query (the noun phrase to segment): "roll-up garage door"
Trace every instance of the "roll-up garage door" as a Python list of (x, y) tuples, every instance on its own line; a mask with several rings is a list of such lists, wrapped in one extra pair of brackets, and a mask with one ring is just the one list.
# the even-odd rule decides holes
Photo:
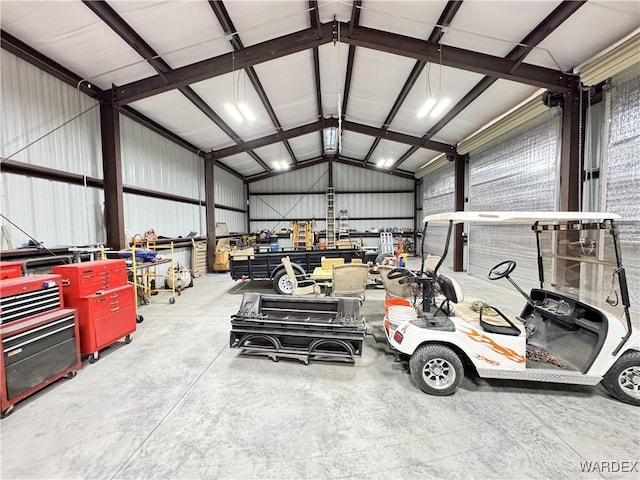
[[(470, 152), (469, 173), (469, 211), (551, 211), (556, 210), (559, 188), (560, 113), (557, 109), (544, 112), (481, 149)], [(526, 289), (537, 286), (537, 273), (535, 239), (528, 226), (475, 225), (468, 228), (469, 273), (484, 277), (492, 266), (506, 260), (515, 260), (518, 265), (512, 277)]]
[[(446, 212), (454, 210), (454, 165), (452, 161), (446, 164), (423, 178), (423, 216), (431, 214)], [(424, 253), (428, 253), (440, 255), (443, 251), (446, 239), (447, 227), (440, 225), (431, 225), (428, 228)], [(452, 268), (453, 263), (453, 256), (451, 251), (443, 265)]]
[[(640, 297), (640, 204), (638, 200), (638, 191), (640, 187), (640, 165), (638, 155), (640, 151), (640, 64), (635, 65), (611, 79), (609, 138), (606, 179), (606, 210), (620, 214), (624, 221), (620, 228), (620, 237), (626, 274), (633, 311), (639, 311)], [(604, 285), (605, 289), (611, 287)], [(610, 282), (610, 277), (605, 283)]]

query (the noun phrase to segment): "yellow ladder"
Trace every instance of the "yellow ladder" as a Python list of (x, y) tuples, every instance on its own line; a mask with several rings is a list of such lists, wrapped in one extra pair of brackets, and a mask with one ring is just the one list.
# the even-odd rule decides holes
[(311, 222), (301, 221), (293, 222), (291, 239), (292, 247), (297, 250), (311, 250), (313, 246), (313, 237), (312, 226)]

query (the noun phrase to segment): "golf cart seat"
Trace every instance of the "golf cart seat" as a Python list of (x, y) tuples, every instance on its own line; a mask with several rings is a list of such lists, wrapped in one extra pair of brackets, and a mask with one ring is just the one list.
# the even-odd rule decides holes
[(444, 299), (436, 310), (436, 316), (439, 310), (440, 311), (447, 315), (453, 314), (455, 308), (450, 303), (461, 304), (464, 300), (464, 296), (460, 284), (455, 280), (442, 274), (438, 274), (436, 281), (440, 288), (440, 292)]
[[(483, 306), (477, 312), (477, 306), (471, 305), (478, 302), (476, 299), (469, 299), (465, 300), (461, 287), (456, 280), (440, 273), (437, 278), (441, 291), (445, 298), (438, 310), (446, 314), (459, 317), (470, 323), (478, 323), (483, 330), (490, 333), (515, 336), (520, 335), (521, 330), (500, 311), (495, 307), (491, 307), (502, 319), (499, 324), (488, 321), (483, 316), (483, 310), (490, 306), (481, 301), (480, 302)], [(455, 306), (451, 305), (452, 302)]]

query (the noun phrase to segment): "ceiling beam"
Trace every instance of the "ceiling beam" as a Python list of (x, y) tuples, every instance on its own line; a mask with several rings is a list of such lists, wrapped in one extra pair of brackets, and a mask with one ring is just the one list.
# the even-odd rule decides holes
[[(83, 0), (84, 4), (131, 47), (137, 53), (143, 58), (156, 70), (163, 81), (168, 82), (166, 74), (173, 70), (140, 35), (114, 10), (105, 1), (93, 1)], [(237, 143), (243, 143), (240, 137), (190, 86), (182, 86), (177, 89), (227, 135)], [(255, 160), (266, 170), (270, 171), (269, 167), (259, 158)], [(257, 157), (256, 153), (251, 152), (252, 156)]]
[(399, 170), (393, 171), (385, 169), (381, 169), (374, 166), (370, 164), (363, 168), (362, 160), (340, 156), (333, 160), (339, 163), (369, 170), (400, 177), (415, 180), (415, 176), (413, 172), (407, 172)]
[(253, 149), (262, 147), (276, 143), (322, 130), (326, 126), (337, 126), (337, 119), (326, 119), (324, 120), (319, 120), (315, 122), (278, 133), (248, 141), (242, 144), (228, 147), (212, 152), (212, 158), (219, 159), (231, 156)]
[(373, 127), (349, 121), (342, 121), (342, 129), (345, 130), (397, 142), (402, 143), (443, 153), (456, 153), (455, 146), (439, 142), (429, 140), (422, 137), (417, 137), (397, 132), (392, 131), (382, 128)]
[(415, 180), (415, 176), (412, 172), (400, 171), (391, 171), (379, 169), (371, 165), (363, 167), (361, 160), (341, 156), (337, 157), (329, 157), (324, 155), (315, 158), (299, 162), (298, 164), (287, 170), (276, 171), (261, 173), (245, 177), (245, 183), (248, 184), (288, 173), (292, 171), (304, 169), (312, 166), (329, 162), (339, 163), (359, 168), (363, 168), (380, 173), (386, 174), (408, 179)]
[(303, 161), (301, 161), (297, 164), (286, 170), (282, 170), (262, 173), (251, 175), (245, 178), (245, 183), (248, 184), (252, 183), (269, 178), (285, 174), (289, 172), (299, 170), (310, 167), (316, 165), (325, 163), (329, 161), (329, 157), (324, 156), (320, 156), (315, 158)]
[[(341, 109), (341, 116), (344, 120), (347, 109), (354, 63), (356, 46), (352, 45), (349, 45), (345, 78), (343, 95)], [(347, 36), (351, 36), (354, 26), (358, 25), (359, 22), (362, 0), (355, 0), (352, 7), (352, 12), (351, 19), (348, 25)], [(340, 35), (337, 41), (341, 40)]]
[[(538, 45), (550, 34), (555, 30), (575, 12), (587, 2), (583, 1), (572, 1), (570, 2), (562, 2), (515, 47), (507, 54), (506, 58), (515, 62), (514, 66), (520, 64), (531, 50)], [(498, 80), (498, 77), (487, 76), (477, 84), (433, 126), (426, 135), (432, 136), (438, 132), (466, 108), (471, 103), (476, 99)]]
[[(383, 124), (383, 128), (387, 129), (392, 122), (419, 77), (427, 62), (418, 60), (415, 64)], [(462, 4), (462, 0), (449, 0), (442, 12), (427, 41), (434, 43), (439, 43), (445, 32), (444, 29), (450, 25), (454, 17)], [(376, 138), (366, 155), (364, 161), (364, 166), (369, 162), (373, 153), (379, 144), (381, 138)]]
[[(322, 36), (318, 39), (318, 28), (311, 28), (273, 39), (248, 47), (234, 53), (225, 54), (172, 70), (165, 74), (168, 84), (158, 75), (120, 86), (115, 91), (116, 102), (120, 105), (128, 103), (210, 78), (232, 72), (232, 63), (239, 69), (248, 67), (325, 44), (334, 40), (333, 34), (336, 26), (334, 21), (320, 25)], [(575, 83), (576, 76), (559, 71), (450, 46), (442, 46), (442, 65), (506, 79), (562, 92), (570, 91)], [(429, 62), (440, 63), (440, 44), (360, 26), (351, 26), (351, 36), (342, 36), (340, 40), (350, 45), (360, 46)], [(350, 23), (342, 23), (339, 29), (349, 31)], [(235, 62), (231, 61), (235, 55)]]
[[(338, 127), (338, 120), (334, 118), (326, 118), (318, 121), (278, 133), (259, 138), (212, 152), (210, 158), (219, 159), (231, 156), (247, 151), (276, 143), (285, 140), (309, 134), (321, 130), (326, 127)], [(455, 153), (455, 146), (405, 134), (384, 129), (365, 125), (349, 121), (342, 121), (342, 129), (378, 138), (385, 138), (392, 141), (409, 145), (415, 146), (415, 148), (423, 148), (443, 153)]]
[[(574, 1), (570, 2), (562, 2), (515, 47), (504, 57), (514, 62), (514, 68), (522, 63), (527, 54), (587, 2), (584, 1)], [(430, 138), (440, 131), (477, 98), (496, 82), (500, 78), (493, 76), (486, 76), (479, 82), (425, 134), (425, 138)], [(396, 168), (416, 151), (413, 146), (399, 158), (392, 168)]]
[[(239, 51), (245, 48), (233, 23), (222, 1), (214, 1), (210, 0), (209, 4), (220, 24), (234, 51)], [(282, 127), (255, 70), (253, 67), (247, 67), (245, 71), (268, 115), (272, 123), (278, 132), (282, 131)], [(297, 159), (289, 143), (284, 141), (285, 148), (289, 154), (294, 164), (297, 163)]]
[(334, 26), (333, 22), (321, 25), (322, 37), (317, 39), (317, 29), (313, 28), (307, 29), (247, 47), (242, 50), (225, 54), (172, 70), (165, 75), (169, 83), (165, 83), (159, 75), (132, 82), (118, 87), (115, 92), (116, 101), (120, 105), (125, 104), (207, 79), (226, 74), (231, 73), (233, 69), (243, 69), (261, 63), (305, 50), (331, 42), (333, 38), (332, 34)]
[(441, 63), (445, 66), (474, 72), (562, 92), (571, 91), (576, 82), (577, 76), (552, 69), (538, 66), (446, 45), (423, 41), (415, 38), (359, 26), (353, 26), (353, 36), (345, 38), (346, 43), (428, 62)]

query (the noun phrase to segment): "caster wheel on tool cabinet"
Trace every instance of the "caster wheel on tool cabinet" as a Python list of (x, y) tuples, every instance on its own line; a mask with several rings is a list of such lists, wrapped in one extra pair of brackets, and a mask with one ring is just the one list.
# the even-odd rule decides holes
[(15, 405), (11, 405), (11, 406), (2, 412), (0, 414), (0, 418), (4, 418), (8, 416), (13, 412), (14, 406)]
[(75, 371), (75, 370), (70, 372), (65, 375), (66, 378), (71, 379), (77, 376), (77, 371)]
[(90, 355), (89, 354), (88, 360), (90, 364), (93, 364), (98, 361), (99, 357), (99, 351), (98, 353), (97, 351)]
[(136, 318), (136, 323), (138, 323), (138, 324), (143, 322), (144, 318), (142, 315), (137, 315)]
[(169, 304), (175, 304), (175, 298), (173, 297), (172, 296), (169, 300)]
[(132, 338), (131, 334), (129, 334), (125, 336), (124, 341), (125, 344), (130, 344), (132, 340)]

